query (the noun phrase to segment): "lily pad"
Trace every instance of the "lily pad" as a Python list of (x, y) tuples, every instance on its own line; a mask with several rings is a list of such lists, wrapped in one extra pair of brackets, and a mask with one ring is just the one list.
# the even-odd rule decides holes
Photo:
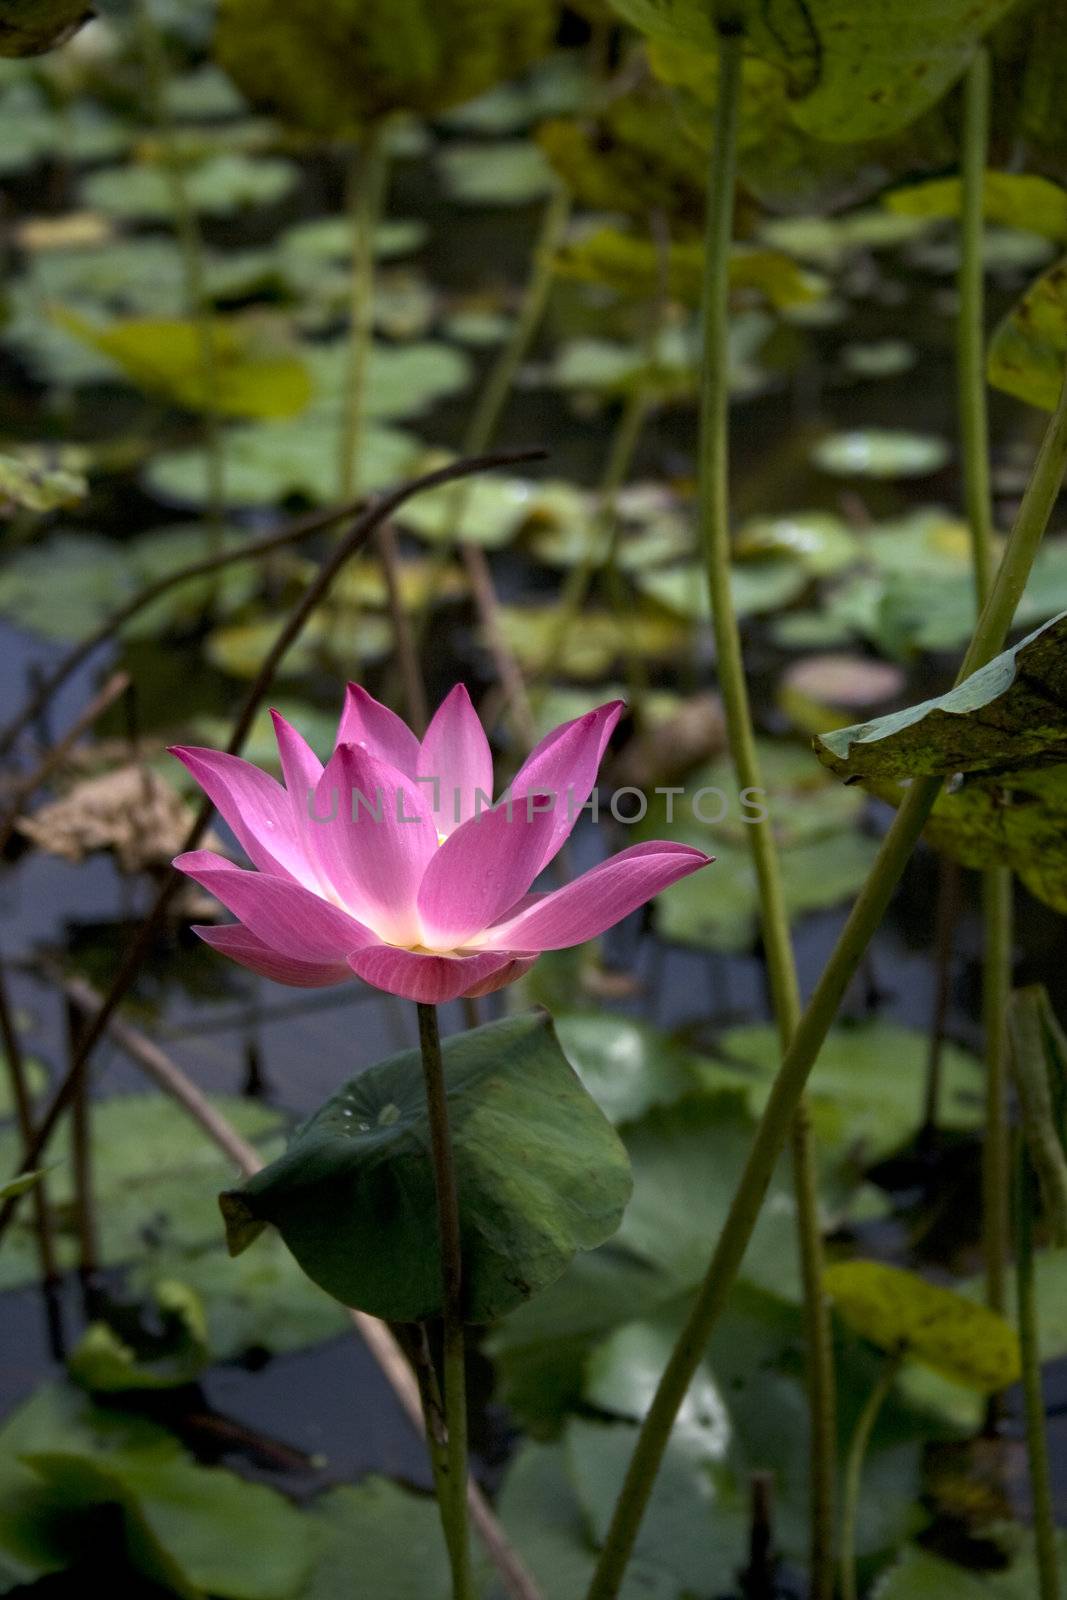
[[(111, 1095), (94, 1105), (91, 1121), (91, 1154), (98, 1208), (100, 1260), (107, 1266), (138, 1260), (158, 1249), (200, 1245), (221, 1237), (214, 1197), (217, 1187), (229, 1177), (230, 1165), (180, 1109), (159, 1094)], [(31, 1220), (20, 1211), (0, 1256), (0, 1287), (9, 1288), (37, 1280), (38, 1270)], [(79, 1259), (72, 1214), (73, 1194), (71, 1169), (65, 1164), (49, 1174), (49, 1195), (53, 1210), (62, 1223), (55, 1240), (61, 1270), (73, 1267)], [(247, 1139), (264, 1140), (277, 1133), (282, 1121), (277, 1113), (249, 1100), (219, 1096), (219, 1109)], [(0, 1172), (17, 1168), (19, 1142), (11, 1128), (0, 1130)]]
[(23, 457), (4, 454), (0, 456), (0, 505), (17, 506), (35, 512), (48, 512), (74, 505), (86, 497), (88, 490), (87, 481), (80, 475), (60, 468), (34, 464), (32, 460)]
[(442, 150), (437, 159), (446, 190), (453, 200), (464, 204), (483, 206), (503, 206), (527, 204), (547, 198), (556, 187), (557, 179), (539, 147), (526, 139), (488, 143), (452, 143)]
[(824, 1272), (824, 1284), (842, 1317), (852, 1329), (886, 1351), (900, 1351), (956, 1382), (983, 1392), (997, 1392), (1019, 1379), (1020, 1361), (1018, 1337), (1013, 1327), (999, 1314), (950, 1289), (930, 1283), (914, 1273), (880, 1262), (855, 1261), (833, 1264)]
[(934, 436), (899, 430), (871, 428), (830, 435), (818, 442), (812, 451), (812, 460), (817, 467), (836, 476), (854, 476), (893, 480), (925, 476), (938, 471), (949, 461), (951, 452), (946, 442)]
[(147, 1329), (140, 1319), (140, 1308), (114, 1307), (108, 1320), (91, 1323), (68, 1358), (69, 1374), (88, 1391), (98, 1393), (164, 1389), (192, 1382), (207, 1365), (210, 1360), (204, 1310), (196, 1295), (183, 1284), (163, 1279), (154, 1285), (151, 1311), (158, 1325)]
[[(615, 1231), (631, 1188), (624, 1148), (562, 1055), (546, 1014), (530, 1013), (453, 1037), (443, 1044), (461, 1209), (466, 1314), (470, 1321), (489, 1321), (553, 1281), (578, 1249), (590, 1249)], [(232, 1250), (239, 1254), (267, 1223), (274, 1223), (306, 1272), (337, 1299), (393, 1321), (421, 1321), (440, 1311), (440, 1272), (425, 1096), (419, 1052), (409, 1050), (363, 1072), (302, 1126), (285, 1155), (222, 1201)]]
[(345, 1485), (331, 1490), (316, 1500), (312, 1513), (317, 1554), (312, 1574), (299, 1600), (349, 1600), (355, 1572), (365, 1593), (380, 1600), (446, 1600), (450, 1592), (449, 1564), (436, 1505), (432, 1498), (413, 1493), (386, 1479), (371, 1476), (354, 1487)]
[[(293, 190), (300, 176), (296, 163), (280, 159), (252, 158), (238, 153), (212, 156), (186, 177), (186, 190), (191, 204), (198, 210), (212, 215), (233, 216), (256, 207), (277, 203)], [(86, 206), (118, 217), (164, 221), (174, 217), (173, 193), (165, 172), (154, 165), (107, 168), (88, 175), (81, 188)]]
[[(846, 1153), (868, 1166), (908, 1144), (922, 1127), (929, 1042), (926, 1034), (888, 1022), (868, 1021), (838, 1025), (828, 1033), (810, 1081), (809, 1100), (816, 1121), (820, 1146)], [(978, 1059), (950, 1041), (942, 1046), (942, 1088), (938, 1125), (946, 1130), (969, 1131), (981, 1126), (984, 1115), (983, 1069)], [(729, 1064), (737, 1064), (750, 1078), (750, 1104), (755, 1115), (761, 1113), (782, 1057), (776, 1030), (766, 1024), (750, 1024), (729, 1030), (719, 1038), (719, 1051)]]
[(145, 1577), (187, 1600), (209, 1593), (225, 1600), (289, 1600), (307, 1577), (312, 1559), (312, 1527), (274, 1490), (244, 1481), (225, 1470), (198, 1466), (164, 1428), (131, 1413), (99, 1407), (72, 1385), (52, 1384), (41, 1389), (6, 1423), (2, 1436), (4, 1510), (0, 1517), (0, 1557), (23, 1581), (82, 1562), (88, 1541), (98, 1536), (102, 1509), (112, 1507), (120, 1519), (128, 1561)]

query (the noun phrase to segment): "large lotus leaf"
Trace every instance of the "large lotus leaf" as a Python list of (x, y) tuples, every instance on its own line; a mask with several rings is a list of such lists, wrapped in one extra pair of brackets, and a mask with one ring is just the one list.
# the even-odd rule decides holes
[(824, 1283), (842, 1318), (854, 1331), (887, 1351), (900, 1351), (956, 1382), (986, 1392), (997, 1392), (1018, 1380), (1020, 1369), (1019, 1340), (1014, 1328), (999, 1314), (953, 1290), (930, 1283), (914, 1273), (881, 1262), (853, 1261), (836, 1263), (825, 1270)]
[[(631, 1189), (629, 1165), (621, 1142), (567, 1063), (545, 1013), (529, 1013), (452, 1037), (444, 1046), (450, 1117), (460, 1199), (466, 1315), (472, 1321), (491, 1321), (558, 1277), (577, 1250), (591, 1249), (615, 1231)], [(440, 1312), (440, 1272), (430, 1140), (419, 1052), (406, 1051), (372, 1067), (351, 1081), (299, 1130), (285, 1155), (222, 1201), (233, 1251), (240, 1252), (267, 1223), (274, 1223), (307, 1274), (340, 1301), (394, 1321), (419, 1321)]]
[[(109, 1266), (137, 1260), (157, 1249), (203, 1245), (219, 1236), (215, 1193), (230, 1176), (231, 1166), (178, 1107), (160, 1094), (108, 1096), (94, 1105), (91, 1121), (91, 1150), (98, 1211), (99, 1254), (103, 1265)], [(31, 1217), (24, 1211), (17, 1216), (0, 1257), (0, 1287), (7, 1288), (34, 1281), (38, 1272)], [(64, 1270), (77, 1264), (78, 1250), (73, 1223), (73, 1188), (69, 1163), (49, 1173), (49, 1196), (60, 1224), (56, 1241), (60, 1267)], [(253, 1101), (232, 1097), (219, 1097), (219, 1108), (247, 1139), (263, 1140), (280, 1130), (280, 1115)], [(18, 1140), (12, 1128), (0, 1130), (0, 1172), (11, 1172), (18, 1164)]]
[[(926, 1034), (881, 1020), (837, 1025), (826, 1038), (810, 1081), (809, 1101), (818, 1126), (820, 1146), (833, 1150), (844, 1149), (858, 1154), (867, 1165), (893, 1152), (916, 1134), (922, 1124), (929, 1044)], [(950, 1043), (943, 1046), (939, 1125), (945, 1129), (966, 1130), (980, 1126), (984, 1112), (983, 1072), (980, 1062), (968, 1052)], [(758, 1022), (734, 1028), (720, 1037), (719, 1048), (726, 1059), (751, 1075), (750, 1103), (754, 1114), (761, 1113), (781, 1059), (781, 1048), (774, 1028)]]
[(25, 1579), (79, 1563), (99, 1526), (103, 1507), (117, 1508), (129, 1563), (152, 1581), (190, 1600), (213, 1594), (228, 1600), (285, 1600), (299, 1590), (311, 1566), (313, 1527), (274, 1490), (241, 1480), (226, 1470), (197, 1465), (165, 1429), (132, 1413), (102, 1408), (73, 1386), (56, 1384), (43, 1388), (7, 1422), (2, 1435), (3, 1511), (0, 1515), (0, 1559)]
[[(138, 387), (191, 409), (238, 417), (271, 419), (289, 416), (303, 409), (311, 398), (311, 380), (303, 363), (292, 353), (266, 350), (249, 325), (236, 319), (213, 318), (207, 330), (194, 321), (174, 319), (127, 319), (100, 328), (69, 309), (54, 313), (61, 326), (112, 360)], [(205, 348), (210, 337), (211, 353)]]
[(93, 16), (92, 8), (83, 0), (0, 0), (0, 57), (22, 57), (40, 54), (62, 45), (86, 22)]
[(317, 1555), (313, 1572), (299, 1600), (351, 1600), (354, 1574), (358, 1574), (358, 1590), (373, 1600), (447, 1600), (451, 1593), (448, 1560), (437, 1509), (432, 1497), (416, 1495), (385, 1478), (369, 1477), (354, 1487), (345, 1485), (331, 1490), (317, 1499), (311, 1514), (316, 1538)]
[[(979, 869), (997, 864), (1011, 867), (1034, 897), (1067, 915), (1067, 765), (1002, 772), (986, 778), (979, 775), (941, 791), (924, 833), (929, 842), (966, 866)], [(899, 791), (883, 792), (885, 798), (896, 801)]]
[[(1047, 179), (1030, 174), (987, 171), (984, 178), (983, 213), (988, 222), (1040, 234), (1052, 240), (1067, 242), (1067, 191)], [(961, 209), (962, 182), (959, 176), (935, 179), (894, 190), (882, 199), (891, 212), (902, 215), (929, 218), (958, 217)]]
[(1046, 410), (1054, 409), (1062, 387), (1067, 346), (1067, 260), (1061, 259), (1033, 284), (996, 330), (990, 342), (988, 358), (988, 377), (994, 386)]
[(650, 213), (665, 213), (674, 229), (695, 233), (703, 216), (707, 161), (700, 144), (684, 135), (668, 94), (656, 84), (614, 99), (603, 111), (595, 125), (579, 118), (551, 120), (538, 130), (537, 139), (556, 172), (585, 207), (612, 215), (623, 210), (646, 226)]
[(273, 0), (222, 0), (216, 42), (217, 57), (247, 97), (293, 124), (319, 135), (348, 136), (395, 110), (432, 114), (463, 102), (518, 71), (547, 48), (556, 10), (547, 0), (498, 0), (489, 8), (479, 0), (290, 0), (282, 7)]
[(850, 142), (877, 138), (903, 129), (936, 103), (963, 73), (976, 43), (1009, 9), (1014, 0), (927, 0), (919, 9), (909, 0), (889, 0), (875, 7), (863, 0), (789, 0), (770, 9), (759, 0), (723, 0), (715, 5), (703, 0), (611, 0), (624, 18), (655, 36), (707, 52), (717, 50), (717, 23), (742, 24), (750, 53), (783, 71), (790, 86), (792, 117), (803, 130), (819, 139)]
[(1053, 765), (1067, 756), (1067, 618), (1066, 614), (1032, 633), (943, 695), (874, 720), (823, 735), (814, 742), (819, 759), (841, 778), (881, 780), (916, 776), (1006, 772), (1025, 766)]

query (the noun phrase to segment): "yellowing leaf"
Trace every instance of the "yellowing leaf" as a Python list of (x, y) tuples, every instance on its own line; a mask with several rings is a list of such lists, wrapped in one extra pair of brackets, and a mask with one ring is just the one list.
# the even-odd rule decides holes
[[(700, 241), (671, 242), (664, 251), (653, 239), (606, 226), (561, 248), (556, 257), (557, 270), (564, 276), (605, 284), (623, 295), (654, 300), (665, 288), (670, 297), (693, 307), (700, 303), (705, 249)], [(819, 296), (822, 281), (777, 250), (736, 246), (730, 256), (730, 287), (735, 290), (754, 290), (777, 308), (806, 303)]]
[(996, 1392), (1017, 1380), (1021, 1368), (1017, 1333), (1003, 1317), (959, 1293), (930, 1283), (915, 1274), (886, 1264), (868, 1261), (838, 1263), (825, 1270), (823, 1282), (845, 1324), (886, 1351), (902, 1351), (954, 1381), (983, 1392)]
[(59, 326), (114, 361), (137, 387), (197, 411), (210, 410), (218, 414), (254, 418), (286, 417), (303, 409), (312, 396), (311, 380), (303, 363), (290, 353), (267, 350), (247, 325), (236, 319), (213, 318), (208, 332), (193, 320), (136, 318), (99, 326), (66, 308), (56, 308), (51, 315)]
[[(1046, 179), (1035, 175), (987, 171), (984, 179), (983, 212), (988, 222), (1041, 234), (1053, 240), (1067, 242), (1067, 191)], [(961, 203), (961, 180), (957, 177), (945, 177), (894, 190), (883, 198), (883, 204), (893, 213), (920, 218), (958, 217)]]
[(1033, 405), (1052, 411), (1057, 402), (1062, 384), (1067, 344), (1067, 258), (1063, 258), (1037, 279), (996, 330), (989, 346), (988, 377), (991, 384)]

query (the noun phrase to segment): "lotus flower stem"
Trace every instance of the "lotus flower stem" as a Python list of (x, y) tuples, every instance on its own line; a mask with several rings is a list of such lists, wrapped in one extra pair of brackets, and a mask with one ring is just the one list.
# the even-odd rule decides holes
[[(644, 1419), (589, 1593), (589, 1600), (613, 1600), (618, 1592), (674, 1421), (734, 1283), (811, 1070), (845, 994), (882, 919), (940, 791), (941, 777), (913, 780), (786, 1050), (703, 1282)], [(991, 591), (957, 677), (958, 683), (989, 661), (1002, 647), (1067, 470), (1067, 374), (1049, 423)]]
[(349, 345), (341, 430), (339, 465), (339, 497), (349, 499), (359, 491), (359, 461), (362, 442), (366, 378), (373, 337), (373, 304), (375, 281), (375, 235), (382, 213), (389, 167), (388, 121), (370, 124), (363, 142), (354, 154), (349, 180), (349, 198), (352, 238)]
[(1037, 1327), (1037, 1304), (1033, 1248), (1034, 1189), (1025, 1140), (1019, 1138), (1016, 1159), (1016, 1275), (1018, 1328), (1020, 1342), (1027, 1450), (1040, 1600), (1060, 1600), (1059, 1566)]
[(903, 1352), (897, 1351), (889, 1355), (856, 1423), (846, 1458), (842, 1502), (840, 1570), (840, 1600), (857, 1600), (856, 1551), (857, 1524), (864, 1463), (871, 1435), (881, 1409), (893, 1386), (903, 1360)]
[(433, 1160), (442, 1276), (443, 1392), (447, 1455), (437, 1475), (440, 1512), (452, 1570), (453, 1600), (473, 1600), (467, 1515), (467, 1440), (465, 1342), (462, 1303), (463, 1283), (459, 1204), (449, 1125), (447, 1093), (436, 1006), (418, 1003), (417, 1011)]
[[(985, 371), (984, 236), (984, 192), (990, 109), (990, 66), (987, 48), (978, 48), (963, 82), (959, 304), (957, 327), (958, 399), (965, 505), (971, 540), (978, 607), (988, 599), (995, 571)], [(983, 873), (984, 960), (983, 965), (983, 1007), (986, 1065), (986, 1111), (983, 1159), (983, 1234), (987, 1304), (1002, 1313), (1005, 1309), (1007, 1264), (1010, 1252), (1010, 1207), (1011, 1173), (1007, 1105), (1007, 1009), (1011, 990), (1013, 902), (1011, 870), (995, 865)]]

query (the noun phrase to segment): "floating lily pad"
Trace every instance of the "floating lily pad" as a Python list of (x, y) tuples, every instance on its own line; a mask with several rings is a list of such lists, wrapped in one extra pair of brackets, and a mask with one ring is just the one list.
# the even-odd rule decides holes
[[(832, 1029), (822, 1047), (809, 1084), (809, 1101), (817, 1121), (819, 1145), (849, 1153), (868, 1167), (906, 1144), (918, 1133), (923, 1121), (929, 1042), (926, 1034), (885, 1021), (842, 1024)], [(947, 1041), (942, 1048), (942, 1089), (938, 1125), (946, 1130), (969, 1131), (981, 1126), (984, 1113), (982, 1064), (969, 1052)], [(718, 1041), (722, 1056), (751, 1076), (749, 1095), (754, 1114), (760, 1114), (781, 1059), (781, 1046), (774, 1028), (764, 1024), (750, 1024), (728, 1030)]]
[(33, 460), (18, 456), (3, 454), (0, 458), (0, 507), (5, 503), (36, 512), (49, 512), (76, 504), (88, 494), (88, 486), (84, 477), (59, 467), (37, 464)]
[(681, 623), (654, 610), (633, 609), (624, 620), (604, 612), (584, 609), (579, 624), (569, 631), (561, 647), (558, 642), (558, 612), (554, 606), (523, 607), (501, 606), (498, 618), (505, 642), (526, 669), (540, 672), (548, 661), (558, 674), (587, 681), (607, 673), (615, 662), (626, 660), (628, 650), (651, 659), (670, 659), (684, 648), (687, 633)]
[[(547, 1015), (531, 1013), (455, 1036), (444, 1043), (452, 1136), (460, 1195), (466, 1311), (470, 1321), (489, 1321), (553, 1281), (577, 1250), (593, 1248), (616, 1229), (631, 1186), (624, 1148), (560, 1052)], [(239, 1254), (268, 1222), (274, 1223), (308, 1275), (339, 1300), (395, 1321), (422, 1321), (440, 1310), (440, 1275), (434, 1190), (421, 1062), (417, 1051), (406, 1051), (361, 1073), (303, 1125), (284, 1156), (222, 1200), (232, 1249)]]
[(0, 1515), (0, 1556), (19, 1582), (83, 1562), (88, 1539), (97, 1536), (104, 1507), (119, 1518), (128, 1559), (141, 1576), (189, 1600), (208, 1592), (225, 1600), (287, 1600), (307, 1578), (312, 1560), (312, 1527), (281, 1495), (261, 1485), (245, 1482), (226, 1470), (198, 1466), (164, 1428), (126, 1411), (104, 1409), (71, 1385), (52, 1384), (41, 1389), (7, 1422), (3, 1431), (4, 1512)]
[[(255, 207), (277, 203), (293, 190), (299, 178), (299, 167), (289, 161), (230, 154), (211, 157), (186, 177), (186, 189), (191, 204), (198, 210), (214, 215), (231, 216)], [(174, 217), (173, 193), (165, 172), (154, 166), (143, 165), (99, 170), (83, 180), (82, 193), (85, 205), (114, 216), (164, 221)]]
[(933, 436), (897, 430), (871, 428), (829, 435), (813, 447), (812, 460), (821, 470), (837, 476), (856, 476), (890, 480), (925, 476), (941, 470), (951, 457), (946, 441)]
[(738, 561), (767, 557), (793, 557), (813, 576), (826, 577), (845, 569), (860, 557), (860, 541), (842, 519), (826, 512), (807, 512), (771, 517), (752, 518), (739, 529), (734, 541), (734, 555)]
[(164, 1389), (192, 1382), (210, 1362), (207, 1331), (202, 1307), (196, 1295), (183, 1284), (162, 1279), (153, 1286), (152, 1313), (157, 1325), (148, 1329), (140, 1320), (139, 1307), (112, 1308), (109, 1319), (91, 1323), (68, 1358), (68, 1369), (74, 1380), (87, 1390), (98, 1393)]
[(301, 1593), (301, 1600), (349, 1600), (354, 1572), (367, 1595), (386, 1600), (445, 1600), (450, 1590), (449, 1564), (436, 1503), (430, 1496), (417, 1495), (384, 1478), (370, 1476), (355, 1486), (336, 1487), (315, 1500), (312, 1515), (317, 1555), (311, 1577)]
[(485, 206), (503, 206), (527, 204), (546, 198), (556, 186), (557, 179), (538, 145), (524, 139), (489, 143), (452, 143), (442, 150), (437, 159), (446, 189), (452, 199), (463, 204)]
[[(91, 1121), (92, 1157), (98, 1210), (99, 1252), (102, 1265), (113, 1265), (142, 1258), (154, 1249), (202, 1244), (221, 1238), (214, 1191), (230, 1176), (230, 1165), (180, 1109), (159, 1094), (109, 1096), (94, 1105)], [(31, 1219), (20, 1211), (0, 1256), (0, 1287), (9, 1288), (36, 1280), (38, 1269)], [(67, 1164), (49, 1174), (49, 1196), (55, 1214), (64, 1222), (55, 1239), (61, 1269), (75, 1266), (79, 1252), (71, 1223), (72, 1175)], [(282, 1121), (277, 1113), (246, 1099), (219, 1097), (218, 1106), (244, 1137), (263, 1141), (276, 1133)], [(10, 1172), (18, 1166), (18, 1138), (11, 1128), (0, 1130), (0, 1171)]]

